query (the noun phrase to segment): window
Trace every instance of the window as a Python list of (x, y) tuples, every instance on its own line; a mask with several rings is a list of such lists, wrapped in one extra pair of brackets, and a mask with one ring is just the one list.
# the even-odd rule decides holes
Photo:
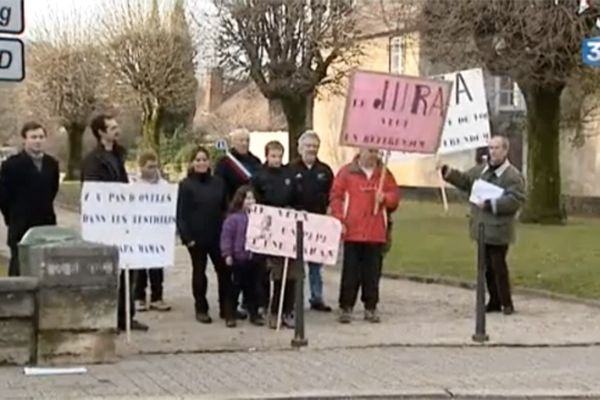
[(493, 79), (493, 103), (496, 111), (525, 111), (525, 102), (522, 94), (517, 84), (510, 77), (502, 76), (495, 76)]
[(499, 103), (499, 107), (510, 107), (516, 105), (516, 96), (513, 79), (507, 77), (499, 77), (498, 89)]
[(404, 70), (404, 49), (402, 37), (393, 37), (390, 39), (389, 52), (389, 69), (391, 73), (396, 74), (402, 74)]

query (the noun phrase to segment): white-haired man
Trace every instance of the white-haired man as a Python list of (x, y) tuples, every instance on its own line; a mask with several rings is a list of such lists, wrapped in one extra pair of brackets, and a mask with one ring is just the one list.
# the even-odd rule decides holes
[[(320, 145), (320, 139), (316, 132), (309, 130), (301, 135), (298, 141), (299, 158), (291, 162), (289, 166), (294, 177), (296, 193), (294, 208), (304, 210), (311, 213), (323, 214), (327, 212), (329, 204), (329, 194), (334, 176), (330, 167), (317, 158)], [(323, 301), (323, 288), (320, 264), (308, 263), (310, 289), (311, 293), (310, 302), (311, 309), (323, 312), (330, 312), (331, 308)]]
[(492, 200), (486, 199), (478, 204), (471, 204), (471, 212), (470, 235), (473, 240), (477, 240), (478, 234), (478, 227), (481, 222), (484, 226), (484, 234), (486, 274), (487, 286), (489, 294), (489, 301), (486, 307), (487, 312), (502, 312), (508, 315), (514, 313), (514, 307), (511, 292), (508, 266), (506, 259), (510, 244), (515, 240), (515, 218), (525, 199), (525, 181), (520, 171), (508, 161), (509, 143), (508, 138), (501, 136), (494, 136), (489, 142), (488, 148), (489, 154), (487, 160), (465, 172), (458, 171), (440, 163), (436, 166), (441, 170), (444, 179), (462, 191), (470, 193), (476, 180), (480, 179), (502, 188), (503, 192), (501, 196)]
[(249, 151), (250, 137), (249, 131), (245, 129), (237, 129), (232, 131), (229, 135), (232, 148), (227, 153), (217, 164), (215, 170), (215, 174), (221, 177), (225, 182), (226, 186), (227, 198), (231, 199), (239, 187), (249, 183), (252, 177), (261, 168), (261, 161)]
[[(215, 169), (215, 174), (221, 177), (225, 183), (227, 201), (231, 201), (238, 188), (244, 185), (249, 184), (253, 176), (259, 171), (262, 166), (260, 159), (254, 155), (249, 151), (250, 139), (250, 132), (246, 129), (236, 129), (229, 133), (231, 148), (224, 157), (217, 162)], [(268, 302), (268, 285), (263, 282), (261, 296), (261, 306), (264, 308)], [(236, 311), (236, 318), (243, 319), (247, 316), (243, 309)]]

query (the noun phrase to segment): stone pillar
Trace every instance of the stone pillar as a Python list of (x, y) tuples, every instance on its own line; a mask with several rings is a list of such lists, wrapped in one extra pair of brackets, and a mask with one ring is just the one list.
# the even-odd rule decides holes
[(4, 364), (19, 365), (36, 364), (37, 312), (38, 279), (29, 277), (20, 277), (18, 278), (0, 278), (0, 365)]
[(116, 359), (115, 341), (116, 337), (117, 315), (118, 249), (115, 247), (75, 240), (41, 243), (32, 240), (33, 244), (29, 244), (24, 240), (20, 246), (22, 265), (26, 262), (24, 269), (28, 274), (39, 278), (40, 287), (39, 296), (39, 319), (37, 357), (40, 364), (71, 364), (111, 362)]

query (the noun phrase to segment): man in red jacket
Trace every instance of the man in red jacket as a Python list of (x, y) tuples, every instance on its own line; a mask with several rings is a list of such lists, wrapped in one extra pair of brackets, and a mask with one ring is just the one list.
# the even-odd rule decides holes
[[(379, 158), (377, 149), (361, 149), (357, 157), (349, 164), (341, 168), (334, 180), (330, 196), (331, 214), (343, 223), (344, 255), (339, 302), (341, 311), (339, 322), (350, 323), (352, 319), (352, 310), (356, 302), (359, 288), (363, 291), (361, 298), (365, 308), (364, 319), (370, 322), (381, 322), (377, 310), (379, 298), (379, 283), (381, 271), (382, 250), (387, 240), (387, 215), (397, 208), (399, 201), (399, 193), (396, 182), (392, 174), (384, 168)], [(378, 191), (381, 173), (385, 173), (382, 189)]]

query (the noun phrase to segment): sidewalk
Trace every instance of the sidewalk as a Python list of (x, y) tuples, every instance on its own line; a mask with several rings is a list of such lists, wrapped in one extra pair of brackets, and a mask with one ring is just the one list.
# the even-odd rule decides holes
[(90, 366), (86, 375), (39, 377), (24, 376), (21, 368), (0, 368), (0, 398), (4, 400), (47, 399), (76, 400), (85, 399), (120, 400), (269, 399), (385, 398), (389, 399), (510, 398), (598, 398), (600, 394), (600, 348), (487, 348), (387, 348), (251, 352), (211, 354), (186, 354), (159, 356), (135, 356), (116, 365)]
[[(306, 333), (310, 349), (328, 349), (392, 345), (403, 346), (479, 346), (470, 341), (474, 328), (474, 293), (468, 290), (438, 285), (426, 285), (407, 281), (382, 279), (381, 288), (381, 307), (382, 323), (374, 325), (362, 321), (362, 305), (357, 306), (355, 321), (349, 325), (341, 325), (335, 321), (336, 313), (328, 314), (306, 311)], [(216, 277), (209, 266), (209, 301), (214, 322), (211, 326), (195, 322), (191, 289), (191, 267), (186, 250), (181, 246), (177, 251), (176, 266), (165, 272), (165, 300), (173, 306), (173, 310), (167, 313), (147, 312), (137, 314), (137, 318), (150, 326), (150, 332), (132, 332), (132, 344), (125, 343), (125, 334), (119, 338), (118, 353), (125, 358), (135, 354), (149, 354), (289, 349), (293, 331), (285, 328), (279, 333), (267, 328), (253, 327), (243, 320), (237, 328), (229, 329), (218, 318), (216, 295)], [(489, 315), (487, 322), (491, 345), (520, 346), (560, 346), (600, 344), (600, 308), (541, 298), (515, 296), (517, 314), (508, 317), (498, 314)], [(335, 307), (340, 274), (332, 268), (324, 272), (325, 293), (329, 304)], [(79, 224), (75, 213), (60, 211), (59, 223), (75, 227)]]

